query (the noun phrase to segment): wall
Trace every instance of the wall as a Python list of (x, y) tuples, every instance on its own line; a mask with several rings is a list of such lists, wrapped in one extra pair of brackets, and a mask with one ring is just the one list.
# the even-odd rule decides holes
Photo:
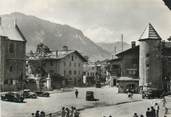
[(66, 79), (72, 84), (74, 84), (78, 85), (82, 82), (83, 68), (83, 62), (81, 58), (75, 53), (72, 53), (68, 55), (63, 59), (62, 58), (59, 62), (58, 60), (58, 71), (59, 69), (58, 73), (63, 76), (67, 78)]
[(125, 76), (134, 78), (138, 78), (138, 74), (139, 70), (138, 71), (139, 65), (139, 55), (138, 48), (135, 50), (131, 51), (128, 53), (123, 55), (121, 59), (121, 76)]
[[(13, 85), (19, 89), (20, 88), (22, 88), (22, 83), (21, 83), (25, 78), (25, 42), (23, 41), (15, 41), (7, 39), (3, 40), (5, 41), (1, 41), (5, 45), (1, 46), (1, 48), (4, 48), (0, 51), (5, 50), (3, 51), (5, 53), (0, 56), (4, 59), (4, 66), (1, 68), (3, 72), (3, 76), (1, 77), (5, 80), (2, 81), (4, 85), (3, 90), (5, 90), (9, 87), (13, 87), (10, 85)], [(11, 44), (13, 45), (12, 47)], [(10, 45), (11, 47), (10, 49)]]
[(139, 72), (140, 80), (139, 86), (150, 85), (150, 87), (161, 89), (162, 87), (161, 79), (162, 77), (162, 64), (161, 57), (160, 44), (160, 40), (154, 40), (150, 39), (152, 40), (141, 41), (140, 44), (140, 59), (139, 57), (140, 67), (139, 65), (140, 74)]

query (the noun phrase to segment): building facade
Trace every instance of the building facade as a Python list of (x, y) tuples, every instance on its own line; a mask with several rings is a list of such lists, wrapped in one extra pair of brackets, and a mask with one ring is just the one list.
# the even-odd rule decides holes
[[(116, 72), (115, 75), (120, 74), (120, 76), (117, 81), (118, 81), (119, 85), (122, 86), (120, 91), (124, 91), (127, 89), (123, 89), (123, 87), (128, 88), (128, 87), (124, 85), (130, 85), (130, 87), (133, 87), (133, 84), (140, 89), (138, 90), (143, 90), (149, 87), (154, 88), (160, 90), (170, 91), (171, 83), (171, 67), (170, 69), (171, 63), (171, 53), (171, 43), (169, 42), (163, 41), (157, 32), (151, 24), (148, 24), (144, 31), (140, 37), (139, 41), (140, 45), (136, 46), (134, 41), (132, 44), (132, 48), (129, 49), (115, 55), (119, 58), (112, 60), (110, 60), (110, 66), (115, 65), (116, 67), (110, 72)], [(139, 79), (139, 85), (137, 85), (138, 81)], [(120, 72), (118, 69), (120, 66)]]
[(17, 90), (22, 89), (24, 85), (25, 75), (25, 57), (26, 41), (17, 24), (15, 24), (14, 20), (6, 18), (2, 19), (1, 17), (0, 30), (0, 71), (1, 87), (2, 91), (13, 90)]
[[(41, 57), (43, 56), (37, 56), (29, 57), (28, 62), (28, 66), (30, 70), (30, 73), (28, 74), (33, 74), (35, 77), (37, 73), (38, 74), (40, 75), (41, 79), (46, 79), (48, 74), (50, 74), (51, 79), (52, 77), (52, 84), (54, 89), (55, 88), (61, 87), (63, 86), (67, 86), (71, 85), (72, 86), (76, 85), (80, 85), (82, 84), (83, 74), (83, 65), (86, 60), (78, 51), (69, 50), (67, 49), (69, 48), (65, 47), (61, 50), (53, 51), (48, 54), (48, 55)], [(53, 82), (53, 81), (57, 81), (55, 82)]]

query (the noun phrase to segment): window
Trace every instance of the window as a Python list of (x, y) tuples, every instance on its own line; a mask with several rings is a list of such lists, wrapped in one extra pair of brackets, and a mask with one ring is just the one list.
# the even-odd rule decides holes
[(10, 66), (9, 71), (12, 72), (13, 70), (13, 66)]
[(73, 62), (74, 58), (72, 55), (72, 60)]
[(12, 42), (9, 46), (9, 51), (10, 53), (14, 53), (14, 44)]
[(53, 66), (53, 61), (50, 61), (50, 65)]
[(8, 80), (4, 80), (4, 84), (8, 84)]
[(71, 61), (69, 65), (70, 67), (71, 65)]
[(147, 64), (146, 63), (146, 67), (149, 67), (151, 65)]
[(69, 74), (72, 75), (72, 71), (70, 70), (69, 69)]
[(74, 63), (74, 67), (76, 67), (76, 63)]
[(66, 62), (64, 60), (64, 66), (66, 66)]
[(80, 68), (80, 64), (79, 62), (79, 66)]
[(66, 75), (66, 71), (64, 69), (64, 77)]
[(147, 52), (146, 57), (149, 57), (151, 55), (148, 53)]
[(75, 69), (74, 74), (75, 76), (77, 73)]

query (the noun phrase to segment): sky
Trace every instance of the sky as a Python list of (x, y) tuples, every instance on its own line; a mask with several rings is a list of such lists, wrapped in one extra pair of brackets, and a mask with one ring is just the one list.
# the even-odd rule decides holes
[(153, 25), (159, 34), (163, 39), (167, 39), (171, 34), (171, 12), (164, 4), (162, 0), (0, 0), (0, 14), (6, 14), (14, 12), (19, 12), (23, 13), (27, 15), (31, 15), (48, 20), (52, 22), (63, 24), (67, 24), (78, 29), (82, 30), (85, 36), (89, 37), (92, 41), (97, 42), (106, 42), (106, 43), (110, 42), (121, 41), (121, 34), (123, 34), (124, 40), (129, 43), (132, 41), (137, 41), (145, 28), (150, 22)]

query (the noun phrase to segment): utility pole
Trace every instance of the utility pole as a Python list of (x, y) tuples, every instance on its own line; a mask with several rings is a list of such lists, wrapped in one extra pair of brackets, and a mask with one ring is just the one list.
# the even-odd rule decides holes
[(123, 34), (121, 34), (121, 41), (122, 51), (123, 53)]

